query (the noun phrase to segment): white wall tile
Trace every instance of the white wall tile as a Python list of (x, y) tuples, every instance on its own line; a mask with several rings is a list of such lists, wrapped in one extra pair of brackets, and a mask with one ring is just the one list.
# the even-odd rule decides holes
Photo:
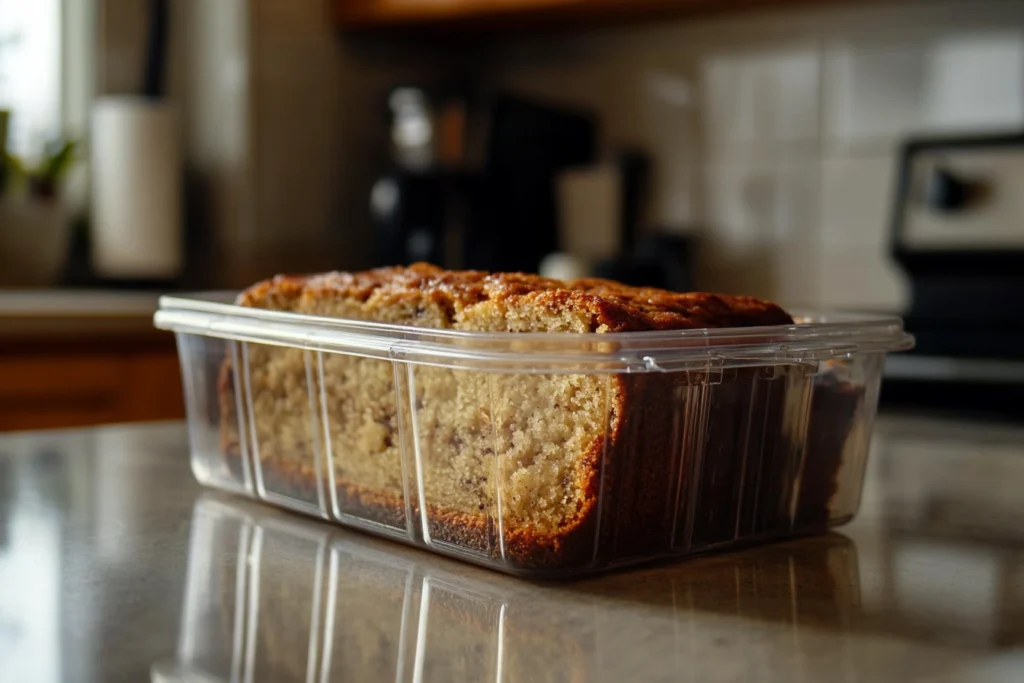
[(819, 306), (830, 309), (879, 310), (898, 312), (905, 310), (909, 302), (909, 292), (906, 278), (882, 248), (877, 246), (824, 243), (819, 253), (820, 275), (818, 279)]
[(959, 36), (954, 32), (885, 43), (861, 42), (840, 42), (826, 49), (825, 134), (830, 146), (841, 148), (875, 142), (887, 144), (906, 136), (961, 131), (980, 132), (1024, 126), (1024, 36), (1019, 32), (996, 31)]
[(775, 150), (797, 148), (814, 144), (818, 140), (820, 65), (820, 55), (815, 47), (713, 54), (703, 59), (700, 71), (705, 133), (708, 144), (711, 148), (730, 153), (755, 156)]
[(701, 224), (705, 229), (705, 241), (698, 270), (698, 286), (728, 293), (746, 293), (767, 297), (791, 306), (813, 307), (818, 305), (817, 281), (818, 277), (819, 167), (817, 162), (776, 162), (722, 163), (708, 167), (704, 176), (705, 215)]
[(866, 245), (879, 246), (886, 244), (888, 240), (897, 167), (897, 156), (895, 152), (887, 155), (863, 158), (838, 156), (825, 159), (822, 163), (821, 186), (821, 232), (823, 240), (836, 244)]
[(698, 135), (695, 87), (692, 78), (685, 70), (660, 67), (643, 68), (638, 75), (636, 97), (638, 113), (636, 140), (651, 155), (653, 168), (646, 219), (649, 224), (674, 229), (690, 225), (696, 220), (699, 209), (697, 201), (697, 172), (701, 163), (701, 152)]
[(776, 162), (776, 193), (774, 198), (773, 213), (776, 241), (806, 240), (815, 239), (819, 231), (821, 183), (819, 165), (817, 161), (787, 161)]
[(776, 243), (813, 238), (818, 227), (819, 184), (817, 162), (751, 162), (747, 163), (727, 163), (712, 165), (707, 168), (704, 187), (705, 207), (704, 224), (724, 242), (737, 244), (754, 243)]
[(905, 276), (889, 255), (889, 233), (897, 165), (897, 156), (895, 150), (887, 154), (862, 158), (835, 156), (823, 160), (821, 167), (821, 199), (820, 242), (816, 259), (818, 268), (815, 285), (817, 295), (816, 306), (827, 309), (852, 309), (902, 311), (909, 302), (909, 292)]
[(902, 42), (895, 44), (837, 44), (827, 50), (825, 74), (824, 127), (828, 142), (833, 146), (844, 147), (874, 141), (891, 142), (920, 128), (927, 48), (926, 44), (917, 42)]
[(711, 55), (701, 66), (701, 85), (703, 105), (703, 121), (706, 139), (709, 147), (722, 149), (751, 147), (756, 140), (758, 129), (757, 119), (764, 116), (764, 102), (759, 85), (759, 71), (756, 57), (744, 58), (726, 55)]
[(811, 309), (822, 307), (818, 282), (820, 275), (820, 247), (815, 242), (794, 240), (789, 242), (758, 244), (740, 244), (724, 242), (713, 235), (702, 242), (696, 269), (696, 284), (698, 288), (716, 292), (752, 295), (771, 299), (787, 307)]
[(1013, 129), (1024, 126), (1024, 34), (1018, 31), (951, 37), (939, 40), (929, 50), (926, 74), (926, 92), (924, 118), (929, 129), (977, 132), (987, 130)]
[(817, 48), (797, 49), (790, 51), (782, 51), (769, 57), (765, 62), (769, 102), (768, 110), (767, 133), (773, 141), (782, 145), (790, 143), (816, 142), (819, 136), (819, 128), (821, 55)]
[(776, 284), (777, 250), (773, 244), (733, 243), (720, 240), (717, 235), (711, 234), (702, 241), (695, 269), (695, 280), (697, 288), (707, 291), (730, 294), (744, 294), (774, 299), (778, 288)]
[(724, 164), (708, 167), (704, 178), (705, 216), (704, 227), (711, 232), (724, 244), (743, 244), (766, 243), (772, 241), (774, 229), (769, 218), (771, 210), (774, 179), (769, 167), (739, 164)]
[(786, 307), (793, 308), (818, 309), (823, 308), (823, 302), (818, 284), (823, 272), (820, 257), (820, 246), (816, 240), (793, 240), (789, 242), (776, 244), (773, 253), (773, 270), (772, 291), (766, 295)]

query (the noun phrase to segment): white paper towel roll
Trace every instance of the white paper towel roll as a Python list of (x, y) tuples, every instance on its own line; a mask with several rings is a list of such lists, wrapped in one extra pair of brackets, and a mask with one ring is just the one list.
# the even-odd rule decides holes
[(592, 261), (616, 257), (621, 249), (621, 230), (622, 175), (618, 165), (606, 163), (589, 167), (566, 169), (556, 179), (560, 243), (562, 248), (573, 255)]
[(92, 269), (101, 277), (155, 279), (172, 278), (181, 272), (183, 259), (182, 226), (182, 166), (177, 114), (172, 104), (127, 96), (99, 99), (93, 109), (91, 147), (92, 205)]
[(537, 272), (543, 277), (567, 281), (592, 276), (592, 264), (587, 262), (586, 258), (563, 252), (554, 252), (543, 258)]

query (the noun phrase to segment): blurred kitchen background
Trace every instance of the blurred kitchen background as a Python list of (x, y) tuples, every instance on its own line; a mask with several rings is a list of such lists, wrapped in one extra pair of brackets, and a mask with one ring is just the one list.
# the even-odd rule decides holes
[(0, 430), (174, 417), (183, 413), (173, 340), (151, 329), (151, 315), (161, 291), (237, 289), (274, 273), (345, 269), (427, 260), (449, 267), (529, 270), (566, 278), (595, 273), (637, 284), (759, 295), (795, 309), (882, 311), (905, 316), (919, 349), (891, 360), (883, 405), (1018, 416), (1024, 385), (1024, 270), (1024, 2), (988, 0), (831, 1), (588, 0), (0, 0), (0, 140), (7, 153), (0, 185)]

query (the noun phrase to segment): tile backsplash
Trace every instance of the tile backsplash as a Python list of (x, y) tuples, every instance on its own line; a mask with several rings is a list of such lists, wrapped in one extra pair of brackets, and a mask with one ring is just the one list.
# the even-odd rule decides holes
[(698, 285), (711, 289), (747, 292), (776, 298), (791, 306), (901, 310), (907, 303), (907, 282), (888, 256), (888, 232), (899, 142), (908, 136), (1000, 132), (1024, 129), (1024, 3), (964, 0), (950, 2), (864, 3), (761, 12), (578, 35), (511, 41), (494, 49), (486, 76), (490, 84), (594, 108), (602, 117), (605, 148), (642, 143), (654, 157), (655, 177), (647, 216), (651, 225), (701, 232), (704, 243)]
[[(654, 157), (653, 187), (644, 213), (648, 224), (671, 230), (700, 232), (703, 246), (697, 274), (701, 288), (766, 295), (791, 306), (901, 310), (907, 303), (907, 282), (888, 256), (887, 242), (899, 142), (911, 135), (999, 132), (1024, 129), (1024, 2), (1013, 0), (936, 0), (803, 4), (792, 8), (743, 12), (636, 27), (488, 40), (487, 46), (344, 36), (331, 27), (322, 0), (182, 0), (174, 4), (176, 27), (170, 82), (184, 109), (190, 171), (204, 182), (206, 216), (219, 244), (216, 266), (227, 274), (232, 258), (250, 270), (219, 276), (217, 284), (239, 284), (271, 270), (364, 266), (372, 236), (367, 207), (368, 190), (385, 161), (387, 140), (381, 97), (392, 84), (459, 71), (494, 89), (508, 89), (594, 109), (601, 117), (604, 149), (638, 144)], [(142, 13), (131, 0), (89, 0), (102, 8), (98, 92), (132, 90), (141, 60)]]

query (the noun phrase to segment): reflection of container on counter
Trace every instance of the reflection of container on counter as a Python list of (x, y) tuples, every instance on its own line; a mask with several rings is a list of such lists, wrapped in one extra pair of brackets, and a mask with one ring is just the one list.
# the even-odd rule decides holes
[(181, 272), (183, 257), (182, 218), (182, 166), (177, 112), (171, 104), (129, 96), (100, 99), (93, 110), (91, 150), (92, 178), (92, 265), (97, 275), (112, 278), (173, 278)]
[(665, 567), (645, 571), (642, 582), (634, 575), (607, 576), (560, 592), (534, 591), (506, 579), (390, 547), (358, 534), (338, 533), (266, 510), (205, 496), (194, 507), (183, 615), (176, 658), (154, 666), (154, 681), (212, 680), (565, 681), (630, 680), (630, 663), (602, 661), (602, 652), (616, 644), (626, 650), (673, 649), (695, 655), (704, 647), (698, 632), (705, 613), (734, 615), (797, 627), (847, 629), (859, 616), (860, 590), (856, 546), (834, 533), (793, 546), (781, 545), (702, 561), (681, 572)]

